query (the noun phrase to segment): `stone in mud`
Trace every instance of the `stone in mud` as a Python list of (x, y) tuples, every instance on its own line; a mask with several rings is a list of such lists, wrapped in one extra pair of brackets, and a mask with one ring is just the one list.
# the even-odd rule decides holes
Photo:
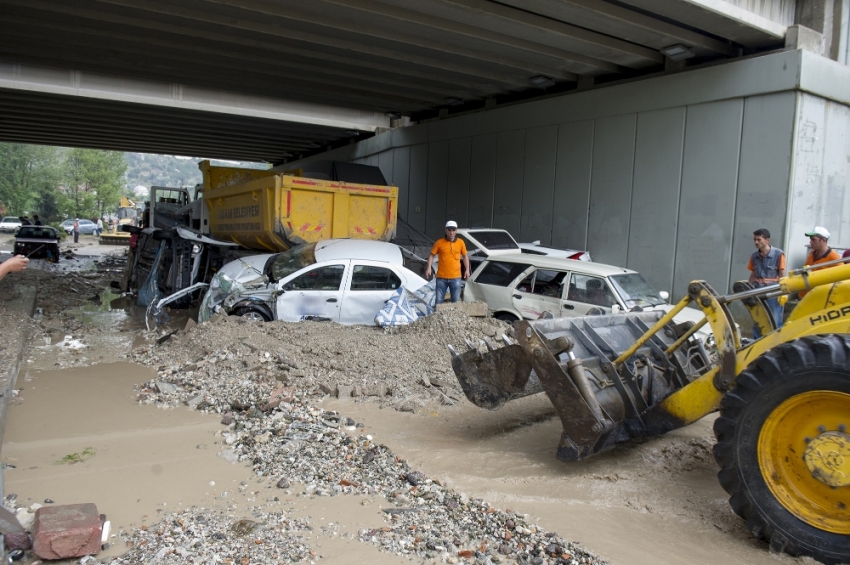
[(21, 531), (22, 532), (17, 532), (5, 534), (4, 539), (6, 548), (10, 551), (18, 550), (27, 551), (32, 549), (32, 540), (27, 532)]
[(267, 405), (271, 409), (277, 408), (282, 402), (289, 402), (293, 400), (295, 391), (294, 387), (281, 387), (271, 392)]
[(172, 394), (177, 393), (178, 389), (177, 385), (163, 381), (155, 382), (155, 386), (158, 392), (162, 394)]
[(288, 479), (284, 477), (279, 480), (276, 484), (277, 488), (284, 489), (290, 488), (291, 484), (289, 480)]
[(236, 522), (232, 525), (230, 529), (238, 536), (242, 537), (250, 534), (254, 532), (259, 529), (262, 525), (260, 523), (247, 519), (243, 519)]
[(194, 410), (194, 409), (198, 409), (200, 405), (204, 402), (205, 394), (200, 394), (186, 401), (186, 405), (190, 408)]
[(97, 553), (100, 549), (102, 529), (101, 519), (95, 504), (91, 503), (52, 506), (39, 508), (36, 512), (33, 533), (34, 542), (33, 547), (35, 553), (39, 558), (49, 560), (75, 558)]
[(222, 418), (221, 423), (223, 425), (230, 425), (234, 423), (235, 419), (232, 413), (230, 412), (224, 414)]
[(320, 383), (319, 387), (322, 392), (331, 396), (337, 396), (337, 389), (336, 385), (332, 384), (324, 383)]
[(407, 473), (406, 478), (407, 482), (413, 486), (418, 486), (425, 481), (425, 476), (421, 473), (417, 471)]
[(191, 318), (189, 318), (186, 323), (184, 327), (184, 331), (186, 331), (196, 326), (198, 324)]
[(353, 391), (352, 396), (356, 397), (360, 397), (363, 396), (363, 387), (360, 385), (355, 385)]
[(348, 385), (338, 385), (337, 390), (337, 395), (340, 400), (345, 400), (351, 398), (353, 393), (353, 387)]

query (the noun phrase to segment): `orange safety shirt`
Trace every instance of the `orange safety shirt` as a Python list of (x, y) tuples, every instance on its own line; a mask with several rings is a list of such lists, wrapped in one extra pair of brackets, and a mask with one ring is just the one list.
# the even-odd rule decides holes
[[(828, 248), (827, 252), (822, 258), (815, 259), (815, 252), (811, 251), (808, 255), (805, 265), (816, 265), (818, 264), (836, 260), (841, 258), (840, 254), (831, 248)], [(802, 291), (798, 294), (801, 299), (809, 291)], [(812, 270), (818, 270), (817, 268)]]
[(430, 254), (438, 256), (438, 266), (436, 278), (451, 279), (461, 278), (461, 257), (467, 255), (467, 250), (464, 242), (458, 238), (455, 241), (451, 242), (445, 238), (441, 238), (434, 243)]

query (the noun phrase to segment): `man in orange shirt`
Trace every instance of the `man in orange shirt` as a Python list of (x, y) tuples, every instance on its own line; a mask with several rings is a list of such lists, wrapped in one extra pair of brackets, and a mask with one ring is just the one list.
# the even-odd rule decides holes
[[(807, 232), (805, 235), (810, 237), (810, 245), (812, 250), (808, 255), (805, 266), (815, 265), (836, 260), (841, 258), (840, 254), (828, 246), (828, 239), (831, 233), (824, 227), (820, 226), (816, 226), (811, 232)], [(801, 291), (798, 296), (801, 298), (809, 291)]]
[[(470, 266), (465, 243), (457, 238), (457, 223), (453, 221), (448, 221), (445, 226), (445, 237), (436, 241), (429, 256), (426, 267), (425, 278), (430, 280), (432, 269), (433, 258), (438, 257), (438, 267), (436, 275), (436, 303), (441, 305), (444, 301), (447, 290), (451, 292), (451, 302), (460, 302), (461, 280), (468, 279), (470, 272)], [(461, 261), (463, 261), (464, 270), (463, 275), (461, 273)]]

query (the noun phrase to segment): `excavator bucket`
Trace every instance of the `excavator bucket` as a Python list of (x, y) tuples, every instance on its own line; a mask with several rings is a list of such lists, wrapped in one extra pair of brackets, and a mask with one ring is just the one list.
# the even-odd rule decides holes
[[(662, 320), (664, 311), (515, 322), (515, 338), (503, 336), (504, 347), (489, 341), (478, 343), (467, 342), (468, 350), (462, 354), (452, 350), (452, 367), (467, 398), (479, 407), (495, 410), (511, 400), (544, 391), (552, 402), (562, 422), (564, 430), (558, 450), (558, 458), (567, 461), (582, 459), (605, 450), (618, 443), (658, 432), (644, 422), (645, 415), (664, 398), (698, 378), (712, 368), (703, 344), (691, 334), (692, 324), (665, 324), (650, 330)], [(631, 355), (616, 364), (618, 358), (642, 341)]]

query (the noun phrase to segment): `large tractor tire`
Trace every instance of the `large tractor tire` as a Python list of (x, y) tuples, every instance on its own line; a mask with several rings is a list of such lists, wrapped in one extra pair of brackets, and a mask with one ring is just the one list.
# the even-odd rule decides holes
[(718, 477), (723, 487), (729, 494), (732, 510), (745, 519), (752, 534), (768, 541), (771, 551), (808, 556), (827, 564), (850, 563), (850, 428), (850, 336), (830, 335), (799, 339), (777, 347), (762, 356), (741, 373), (734, 388), (723, 398), (720, 415), (714, 426), (717, 443), (714, 449), (715, 458), (721, 467)]

